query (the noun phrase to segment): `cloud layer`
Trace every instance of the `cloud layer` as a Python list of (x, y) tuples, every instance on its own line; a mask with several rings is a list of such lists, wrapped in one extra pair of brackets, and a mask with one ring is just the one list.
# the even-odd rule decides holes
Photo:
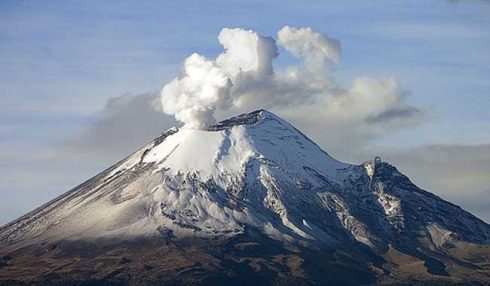
[(88, 161), (99, 161), (102, 167), (107, 166), (114, 163), (133, 152), (155, 138), (160, 134), (169, 128), (177, 124), (176, 120), (172, 117), (161, 113), (156, 105), (157, 93), (127, 94), (109, 99), (104, 108), (98, 115), (94, 123), (77, 134), (64, 141), (59, 148), (62, 157), (74, 157)]
[(490, 191), (490, 165), (490, 144), (484, 144), (482, 145), (433, 145), (394, 150), (377, 150), (383, 159), (397, 166), (400, 170), (406, 174), (419, 186), (429, 191), (441, 196), (445, 199), (462, 206), (466, 209), (488, 222), (490, 221), (490, 196), (487, 195)]

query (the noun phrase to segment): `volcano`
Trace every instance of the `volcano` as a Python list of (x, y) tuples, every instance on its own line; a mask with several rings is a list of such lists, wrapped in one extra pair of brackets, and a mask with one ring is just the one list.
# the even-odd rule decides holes
[(455, 205), (419, 188), (393, 166), (379, 158), (356, 165), (338, 162), (288, 122), (268, 111), (259, 110), (225, 120), (204, 130), (172, 128), (136, 152), (99, 174), (64, 194), (18, 219), (0, 228), (0, 285), (251, 285), (354, 285), (427, 283), (431, 285), (471, 284), (482, 285), (490, 283), (490, 225)]

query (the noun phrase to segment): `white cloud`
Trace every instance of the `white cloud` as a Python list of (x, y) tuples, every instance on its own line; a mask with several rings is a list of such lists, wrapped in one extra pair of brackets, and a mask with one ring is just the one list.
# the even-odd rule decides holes
[(199, 54), (194, 54), (185, 60), (182, 76), (165, 85), (161, 93), (161, 104), (163, 112), (174, 115), (177, 120), (186, 123), (187, 127), (191, 128), (202, 129), (216, 122), (213, 115), (216, 108), (225, 108), (231, 104), (230, 91), (232, 85), (231, 81), (214, 61), (209, 60)]
[(340, 60), (341, 54), (341, 47), (340, 42), (334, 39), (331, 39), (320, 33), (314, 31), (310, 28), (295, 28), (288, 26), (284, 26), (278, 33), (278, 43), (294, 56), (299, 58), (303, 58), (310, 64), (325, 64), (328, 60), (336, 63)]
[(240, 91), (256, 84), (271, 76), (273, 71), (272, 64), (272, 59), (277, 56), (277, 49), (272, 38), (261, 36), (250, 30), (223, 28), (218, 38), (225, 50), (215, 59), (209, 60), (199, 54), (193, 54), (185, 60), (182, 74), (162, 88), (160, 99), (163, 113), (174, 115), (176, 119), (184, 123), (187, 128), (203, 129), (215, 122), (214, 114), (217, 109), (227, 109), (231, 107), (234, 100), (238, 100)]
[(368, 116), (379, 114), (396, 106), (401, 104), (402, 94), (395, 79), (391, 78), (378, 79), (367, 77), (360, 77), (355, 80), (350, 88), (343, 92), (327, 97), (326, 108), (326, 113), (333, 119), (350, 119), (365, 118)]
[(272, 74), (273, 70), (272, 61), (277, 55), (277, 50), (275, 42), (272, 38), (262, 36), (251, 30), (236, 29), (223, 28), (218, 37), (219, 42), (224, 47), (224, 52), (219, 55), (216, 60), (217, 64), (232, 78), (236, 78), (240, 73), (248, 73), (258, 78), (264, 76)]
[[(341, 47), (339, 42), (309, 28), (297, 28), (285, 26), (278, 32), (277, 43), (282, 46), (295, 57), (299, 58), (300, 62), (286, 68), (273, 70), (273, 60), (278, 56), (276, 41), (250, 30), (223, 28), (217, 39), (225, 50), (214, 59), (210, 59), (194, 54), (185, 60), (182, 74), (163, 87), (160, 98), (163, 112), (170, 114), (190, 128), (205, 128), (215, 122), (215, 112), (223, 117), (260, 108), (268, 108), (285, 115), (301, 110), (314, 112), (314, 121), (320, 123), (326, 120), (335, 120), (337, 126), (356, 125), (363, 125), (364, 131), (372, 131), (372, 136), (378, 136), (384, 129), (379, 127), (385, 124), (392, 126), (396, 118), (403, 118), (405, 123), (415, 121), (409, 119), (419, 117), (418, 109), (404, 103), (405, 93), (401, 91), (395, 79), (390, 77), (381, 79), (366, 77), (361, 77), (354, 80), (351, 87), (344, 88), (335, 83), (333, 64), (340, 60)], [(311, 114), (306, 112), (303, 118), (295, 118), (299, 121), (307, 121)]]
[(490, 223), (490, 220), (490, 181), (490, 144), (483, 145), (436, 145), (424, 146), (402, 149), (393, 149), (371, 150), (382, 156), (382, 159), (396, 166), (404, 173), (417, 185), (431, 192), (441, 196), (448, 201), (461, 205), (465, 208)]

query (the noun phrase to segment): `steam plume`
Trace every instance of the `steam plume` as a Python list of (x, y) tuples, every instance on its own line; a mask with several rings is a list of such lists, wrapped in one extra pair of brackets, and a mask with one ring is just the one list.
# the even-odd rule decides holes
[[(275, 110), (292, 106), (297, 110), (302, 109), (314, 112), (324, 119), (330, 119), (363, 124), (369, 120), (372, 123), (382, 119), (392, 119), (398, 114), (415, 114), (419, 110), (403, 104), (403, 94), (393, 78), (377, 79), (366, 77), (356, 78), (350, 88), (339, 87), (335, 82), (333, 75), (333, 67), (341, 58), (341, 46), (339, 42), (309, 28), (297, 28), (285, 26), (278, 32), (277, 41), (270, 37), (265, 37), (251, 30), (223, 28), (219, 34), (218, 39), (224, 50), (214, 59), (209, 59), (201, 55), (193, 54), (184, 61), (182, 74), (162, 88), (160, 99), (162, 111), (167, 114), (175, 116), (187, 128), (204, 129), (215, 122), (215, 112), (231, 110), (238, 111), (249, 111), (256, 108), (270, 108)], [(299, 61), (283, 69), (274, 70), (273, 61), (278, 55), (278, 44)]]

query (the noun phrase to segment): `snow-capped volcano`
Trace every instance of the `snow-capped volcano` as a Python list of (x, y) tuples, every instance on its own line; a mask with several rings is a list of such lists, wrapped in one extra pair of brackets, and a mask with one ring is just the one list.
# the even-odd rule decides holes
[[(335, 160), (287, 122), (269, 112), (261, 110), (225, 121), (206, 130), (184, 129), (170, 129), (161, 136), (107, 171), (4, 229), (1, 234), (4, 240), (31, 239), (35, 240), (111, 236), (144, 236), (158, 235), (162, 229), (171, 230), (176, 236), (228, 234), (243, 232), (244, 225), (251, 224), (283, 239), (289, 233), (312, 239), (319, 230), (313, 231), (310, 227), (315, 224), (302, 219), (293, 223), (289, 218), (296, 220), (296, 214), (291, 212), (285, 204), (296, 204), (306, 200), (304, 191), (319, 189), (327, 184), (340, 186), (347, 177), (353, 174), (353, 166)], [(282, 222), (274, 226), (278, 218)], [(328, 236), (322, 232), (319, 238)]]
[[(476, 267), (482, 271), (483, 278), (475, 276), (478, 281), (489, 278), (489, 270), (476, 263), (460, 256), (477, 251), (481, 257), (489, 257), (490, 226), (462, 209), (418, 188), (392, 166), (377, 159), (358, 165), (352, 165), (337, 161), (286, 121), (265, 110), (259, 110), (223, 121), (205, 130), (171, 129), (124, 160), (65, 194), (0, 229), (0, 253), (15, 253), (36, 245), (48, 245), (83, 241), (92, 243), (102, 239), (112, 241), (132, 241), (140, 239), (162, 239), (166, 241), (183, 241), (191, 239), (226, 241), (247, 237), (250, 243), (258, 243), (270, 239), (269, 243), (290, 249), (333, 249), (366, 259), (365, 266), (381, 277), (389, 277), (400, 264), (400, 260), (424, 264), (415, 271), (423, 279), (454, 276), (465, 280), (465, 270)], [(309, 260), (300, 255), (300, 259)]]

